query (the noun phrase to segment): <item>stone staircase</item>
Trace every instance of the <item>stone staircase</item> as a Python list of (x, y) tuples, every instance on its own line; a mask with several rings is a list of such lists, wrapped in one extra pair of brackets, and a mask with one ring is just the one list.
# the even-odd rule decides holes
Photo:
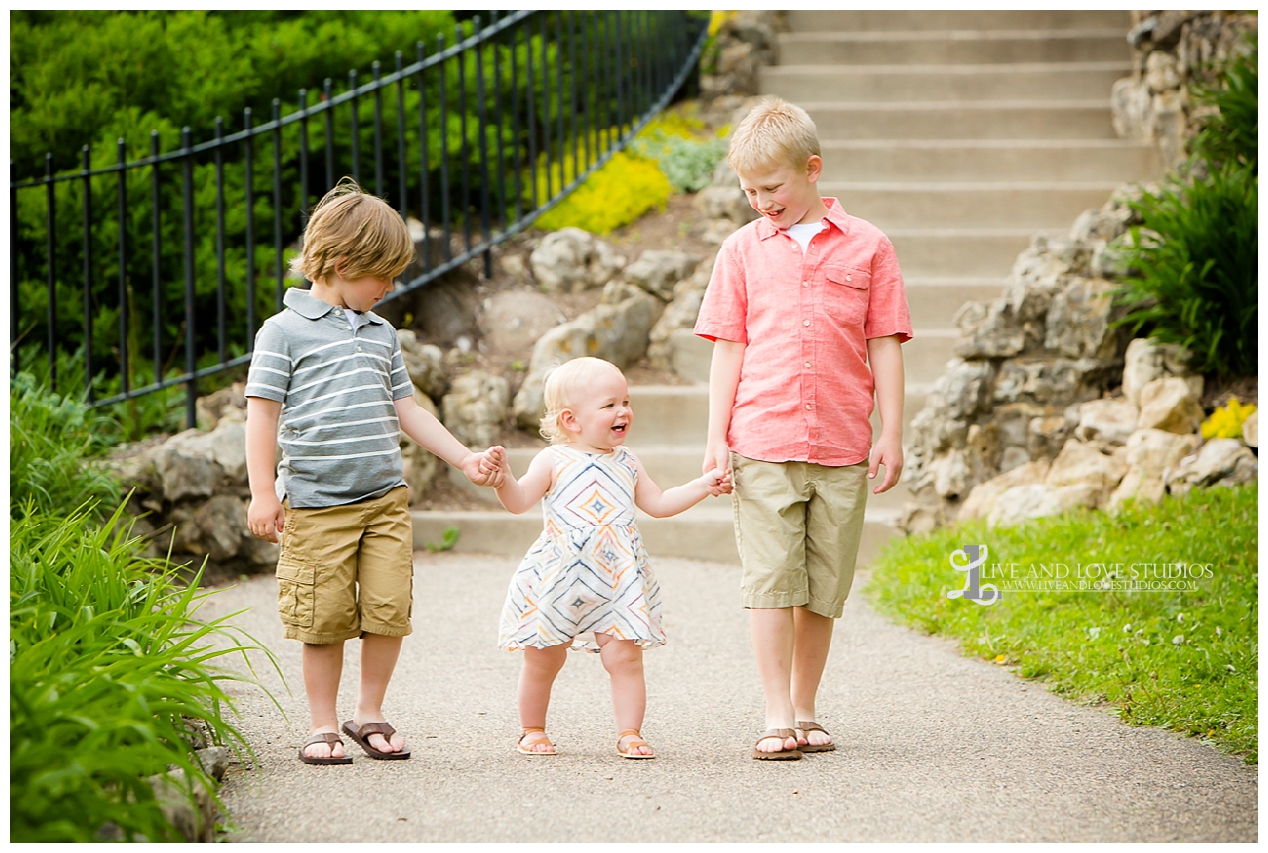
[[(1028, 10), (998, 11), (856, 11), (789, 11), (790, 32), (779, 37), (782, 64), (762, 70), (761, 90), (803, 105), (818, 124), (825, 162), (821, 193), (838, 198), (848, 212), (873, 222), (891, 237), (903, 268), (915, 334), (904, 350), (907, 383), (905, 418), (908, 424), (950, 359), (958, 335), (951, 320), (964, 301), (993, 299), (1001, 293), (1017, 255), (1038, 233), (1064, 234), (1081, 211), (1101, 206), (1120, 183), (1152, 177), (1159, 171), (1153, 146), (1119, 140), (1112, 129), (1109, 97), (1113, 81), (1130, 73), (1127, 11)], [(699, 476), (707, 418), (707, 379), (711, 345), (685, 331), (674, 336), (677, 373), (697, 385), (631, 388), (636, 420), (630, 445), (662, 488)], [(719, 497), (671, 519), (639, 518), (650, 554), (737, 562), (729, 500)], [(514, 517), (493, 504), (488, 512), (415, 512), (415, 543), (437, 542), (447, 525), (461, 528), (457, 549), (521, 555), (542, 529), (539, 510)], [(860, 563), (866, 564), (890, 535), (908, 491), (902, 486), (870, 499)], [(523, 473), (536, 449), (511, 450), (513, 469)]]

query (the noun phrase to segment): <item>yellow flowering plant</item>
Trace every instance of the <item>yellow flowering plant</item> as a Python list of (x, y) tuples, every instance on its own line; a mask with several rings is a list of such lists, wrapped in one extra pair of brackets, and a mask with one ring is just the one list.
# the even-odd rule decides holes
[(1236, 397), (1230, 397), (1227, 405), (1216, 409), (1206, 421), (1200, 427), (1202, 437), (1207, 440), (1218, 438), (1238, 438), (1242, 436), (1244, 422), (1257, 410), (1255, 405), (1242, 405)]

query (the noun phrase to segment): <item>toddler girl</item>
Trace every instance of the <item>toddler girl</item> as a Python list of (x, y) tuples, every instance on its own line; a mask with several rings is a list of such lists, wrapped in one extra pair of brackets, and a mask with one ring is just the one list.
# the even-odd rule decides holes
[(633, 419), (626, 380), (618, 368), (602, 359), (585, 357), (569, 361), (548, 374), (544, 388), (546, 413), (542, 420), (542, 433), (552, 444), (535, 456), (522, 480), (516, 480), (501, 447), (488, 451), (504, 473), (497, 495), (504, 508), (519, 515), (543, 499), (544, 530), (514, 573), (501, 619), (499, 647), (526, 653), (518, 687), (518, 709), (522, 731), (517, 750), (528, 755), (555, 755), (555, 750), (544, 729), (551, 688), (570, 647), (598, 651), (610, 678), (618, 734), (617, 753), (627, 759), (651, 759), (656, 755), (640, 735), (646, 701), (642, 661), (643, 648), (665, 643), (659, 595), (635, 521), (635, 506), (654, 517), (668, 517), (684, 511), (706, 497), (730, 492), (730, 476), (716, 469), (701, 478), (663, 492), (648, 477), (637, 457), (623, 446)]

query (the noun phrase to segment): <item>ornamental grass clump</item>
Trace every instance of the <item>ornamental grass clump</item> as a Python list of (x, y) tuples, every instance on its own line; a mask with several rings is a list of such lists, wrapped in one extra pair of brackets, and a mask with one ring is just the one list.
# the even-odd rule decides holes
[(216, 787), (196, 758), (189, 739), (193, 736), (247, 751), (246, 741), (225, 716), (232, 705), (222, 683), (246, 678), (217, 666), (220, 659), (258, 648), (227, 623), (235, 614), (204, 622), (197, 617), (198, 606), (211, 593), (180, 584), (170, 564), (140, 557), (141, 541), (131, 535), (120, 508), (100, 527), (86, 505), (64, 517), (39, 513), (30, 503), (12, 524), (10, 551), (10, 835), (14, 842), (91, 841), (111, 823), (129, 840), (180, 841), (164, 815), (149, 778), (176, 766), (185, 772), (172, 780), (190, 797), (198, 784), (213, 792)]

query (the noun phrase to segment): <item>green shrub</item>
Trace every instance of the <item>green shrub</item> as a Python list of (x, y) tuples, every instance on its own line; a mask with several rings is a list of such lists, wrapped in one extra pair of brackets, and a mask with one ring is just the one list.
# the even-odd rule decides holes
[(186, 795), (199, 782), (213, 792), (216, 787), (193, 755), (186, 736), (196, 731), (241, 751), (247, 744), (223, 714), (232, 705), (221, 683), (244, 678), (215, 666), (218, 658), (247, 651), (225, 617), (204, 622), (195, 613), (208, 592), (178, 585), (172, 567), (139, 557), (140, 541), (131, 537), (118, 511), (100, 528), (84, 507), (64, 518), (40, 513), (29, 503), (12, 523), (10, 547), (10, 834), (14, 842), (91, 841), (104, 824), (115, 823), (129, 840), (178, 841), (146, 777), (165, 772), (170, 765), (183, 770)]
[(1203, 179), (1186, 185), (1174, 184), (1155, 195), (1147, 195), (1131, 205), (1142, 216), (1142, 225), (1132, 229), (1127, 255), (1138, 274), (1127, 277), (1115, 298), (1130, 310), (1117, 324), (1131, 326), (1133, 333), (1143, 331), (1162, 342), (1180, 344), (1194, 354), (1193, 368), (1203, 373), (1234, 377), (1257, 373), (1258, 245), (1257, 175), (1245, 167), (1230, 162)]
[(1201, 119), (1198, 132), (1190, 143), (1190, 153), (1218, 167), (1234, 163), (1249, 168), (1257, 175), (1257, 128), (1258, 122), (1257, 83), (1257, 34), (1248, 38), (1244, 52), (1234, 54), (1214, 86), (1198, 89), (1193, 93), (1196, 103), (1216, 107), (1216, 112)]
[(77, 401), (48, 393), (29, 373), (19, 373), (10, 383), (10, 491), (11, 517), (19, 518), (32, 509), (47, 513), (61, 513), (90, 499), (115, 503), (120, 493), (120, 486), (116, 479), (102, 468), (87, 461), (103, 452), (114, 427), (109, 418)]
[(696, 139), (658, 131), (646, 136), (640, 135), (630, 147), (633, 152), (645, 158), (655, 160), (675, 192), (696, 192), (711, 184), (715, 167), (726, 156), (727, 142), (721, 139)]

